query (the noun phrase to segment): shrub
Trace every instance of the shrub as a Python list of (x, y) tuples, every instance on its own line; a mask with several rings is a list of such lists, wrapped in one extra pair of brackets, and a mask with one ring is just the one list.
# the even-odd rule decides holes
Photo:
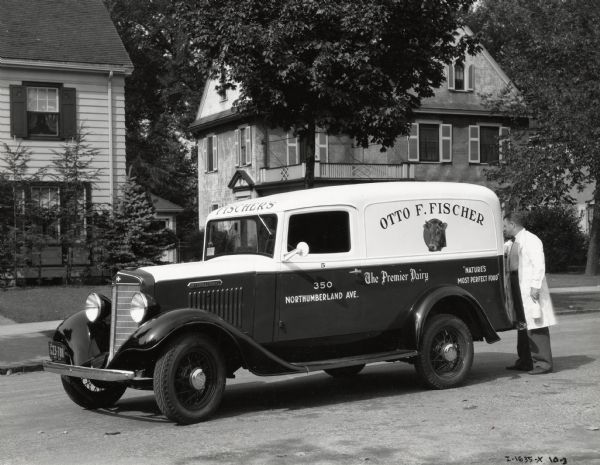
[(524, 226), (539, 237), (543, 242), (546, 261), (546, 272), (562, 272), (567, 271), (569, 266), (579, 266), (585, 264), (587, 245), (587, 237), (581, 230), (579, 226), (579, 219), (574, 208), (570, 206), (554, 206), (550, 207), (536, 207), (528, 213)]

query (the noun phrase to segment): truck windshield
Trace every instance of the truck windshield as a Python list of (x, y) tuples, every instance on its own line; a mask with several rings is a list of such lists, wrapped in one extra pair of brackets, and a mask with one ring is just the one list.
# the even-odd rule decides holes
[(248, 217), (210, 221), (206, 229), (207, 238), (204, 256), (206, 260), (219, 256), (239, 254), (257, 254), (272, 257), (274, 253), (275, 237), (277, 219), (276, 215), (259, 215)]

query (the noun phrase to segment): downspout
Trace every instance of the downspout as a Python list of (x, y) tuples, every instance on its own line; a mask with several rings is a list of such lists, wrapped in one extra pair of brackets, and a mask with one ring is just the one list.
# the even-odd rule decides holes
[(108, 159), (109, 163), (108, 167), (109, 171), (109, 204), (112, 209), (114, 202), (114, 161), (113, 156), (114, 152), (113, 135), (113, 116), (112, 93), (112, 85), (113, 71), (111, 70), (108, 76), (108, 85), (107, 96), (108, 102), (107, 106), (108, 122)]

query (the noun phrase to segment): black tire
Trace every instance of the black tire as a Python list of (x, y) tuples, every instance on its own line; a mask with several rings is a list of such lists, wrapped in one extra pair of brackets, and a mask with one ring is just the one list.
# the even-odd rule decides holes
[(324, 370), (327, 374), (335, 378), (342, 378), (351, 377), (356, 375), (362, 371), (366, 364), (360, 364), (358, 365), (349, 366), (345, 367), (328, 369)]
[(225, 386), (226, 370), (223, 356), (217, 345), (209, 337), (189, 335), (177, 340), (168, 347), (156, 363), (154, 370), (154, 391), (157, 403), (160, 409), (167, 418), (180, 424), (190, 424), (206, 420), (215, 412), (221, 402)]
[(70, 399), (78, 405), (87, 409), (107, 408), (115, 404), (121, 398), (127, 387), (126, 385), (118, 383), (109, 383), (66, 376), (61, 376), (63, 387)]
[(468, 327), (462, 320), (452, 315), (441, 314), (434, 316), (428, 320), (422, 336), (419, 354), (415, 359), (415, 367), (418, 374), (425, 385), (430, 388), (439, 389), (451, 388), (460, 384), (466, 379), (472, 365), (474, 353), (472, 336)]

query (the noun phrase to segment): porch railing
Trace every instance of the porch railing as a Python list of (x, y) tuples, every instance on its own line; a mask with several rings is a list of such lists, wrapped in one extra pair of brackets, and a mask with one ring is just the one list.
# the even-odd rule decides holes
[[(314, 173), (315, 179), (340, 180), (407, 180), (414, 179), (414, 165), (405, 163), (401, 164), (373, 164), (351, 163), (329, 163), (315, 162), (315, 168)], [(306, 171), (306, 165), (303, 163), (296, 165), (287, 165), (278, 167), (266, 168), (261, 168), (259, 175), (259, 183), (283, 182), (304, 179)]]

